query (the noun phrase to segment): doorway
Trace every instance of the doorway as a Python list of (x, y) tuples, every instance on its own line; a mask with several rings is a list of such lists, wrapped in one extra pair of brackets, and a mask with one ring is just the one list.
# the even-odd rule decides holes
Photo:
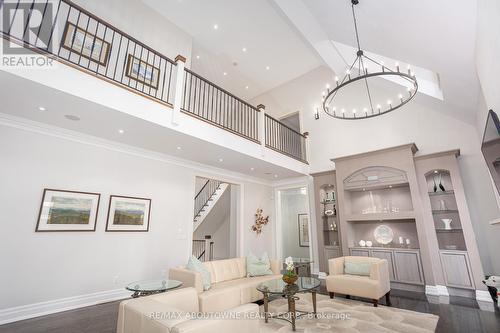
[(309, 212), (309, 203), (307, 187), (303, 186), (299, 187), (289, 188), (277, 191), (279, 199), (278, 206), (279, 225), (281, 230), (277, 230), (281, 233), (281, 249), (278, 249), (281, 254), (281, 259), (289, 257), (304, 259), (312, 259), (312, 249), (311, 228)]
[(193, 230), (193, 234), (192, 255), (202, 261), (208, 261), (225, 259), (236, 257), (237, 249), (237, 226), (239, 186), (219, 180), (202, 177), (196, 177), (195, 188)]

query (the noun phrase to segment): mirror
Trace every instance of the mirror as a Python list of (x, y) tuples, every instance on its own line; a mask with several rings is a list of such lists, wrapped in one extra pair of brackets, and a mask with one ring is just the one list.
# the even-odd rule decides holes
[(483, 136), (483, 140), (481, 149), (494, 182), (497, 190), (500, 196), (500, 122), (497, 114), (492, 110), (490, 110), (487, 121), (485, 131)]

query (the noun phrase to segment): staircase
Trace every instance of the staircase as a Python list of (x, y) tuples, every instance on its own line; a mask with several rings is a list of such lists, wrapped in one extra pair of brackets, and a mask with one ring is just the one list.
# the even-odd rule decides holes
[(229, 184), (216, 180), (209, 179), (203, 186), (200, 191), (196, 194), (194, 201), (195, 208), (194, 225), (193, 231), (195, 231), (203, 222), (214, 206), (215, 206), (222, 195), (226, 190)]

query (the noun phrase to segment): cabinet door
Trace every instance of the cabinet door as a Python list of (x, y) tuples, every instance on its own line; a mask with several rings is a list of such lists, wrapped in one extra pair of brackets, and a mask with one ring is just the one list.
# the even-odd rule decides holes
[(366, 257), (370, 256), (368, 250), (354, 249), (350, 249), (350, 255), (353, 256), (366, 256)]
[(324, 253), (325, 251), (325, 258), (327, 262), (329, 259), (336, 258), (341, 256), (340, 253), (340, 249), (336, 248), (325, 248)]
[(372, 257), (374, 257), (387, 260), (388, 262), (389, 276), (391, 281), (395, 281), (395, 276), (393, 260), (393, 255), (392, 251), (384, 250), (372, 250)]
[(468, 288), (473, 289), (474, 287), (473, 281), (471, 276), (471, 272), (468, 257), (466, 252), (443, 251), (441, 254), (441, 260), (447, 286), (453, 287), (464, 288)]
[(424, 283), (423, 274), (419, 254), (418, 252), (404, 251), (394, 251), (395, 282), (399, 282), (423, 285)]

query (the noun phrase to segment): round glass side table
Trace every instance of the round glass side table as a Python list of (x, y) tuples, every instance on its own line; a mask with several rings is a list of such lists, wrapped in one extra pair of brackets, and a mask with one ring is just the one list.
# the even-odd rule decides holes
[(130, 283), (126, 287), (127, 290), (134, 292), (131, 296), (133, 298), (150, 295), (163, 292), (180, 287), (182, 284), (182, 282), (176, 280), (161, 279), (157, 280), (143, 280)]

